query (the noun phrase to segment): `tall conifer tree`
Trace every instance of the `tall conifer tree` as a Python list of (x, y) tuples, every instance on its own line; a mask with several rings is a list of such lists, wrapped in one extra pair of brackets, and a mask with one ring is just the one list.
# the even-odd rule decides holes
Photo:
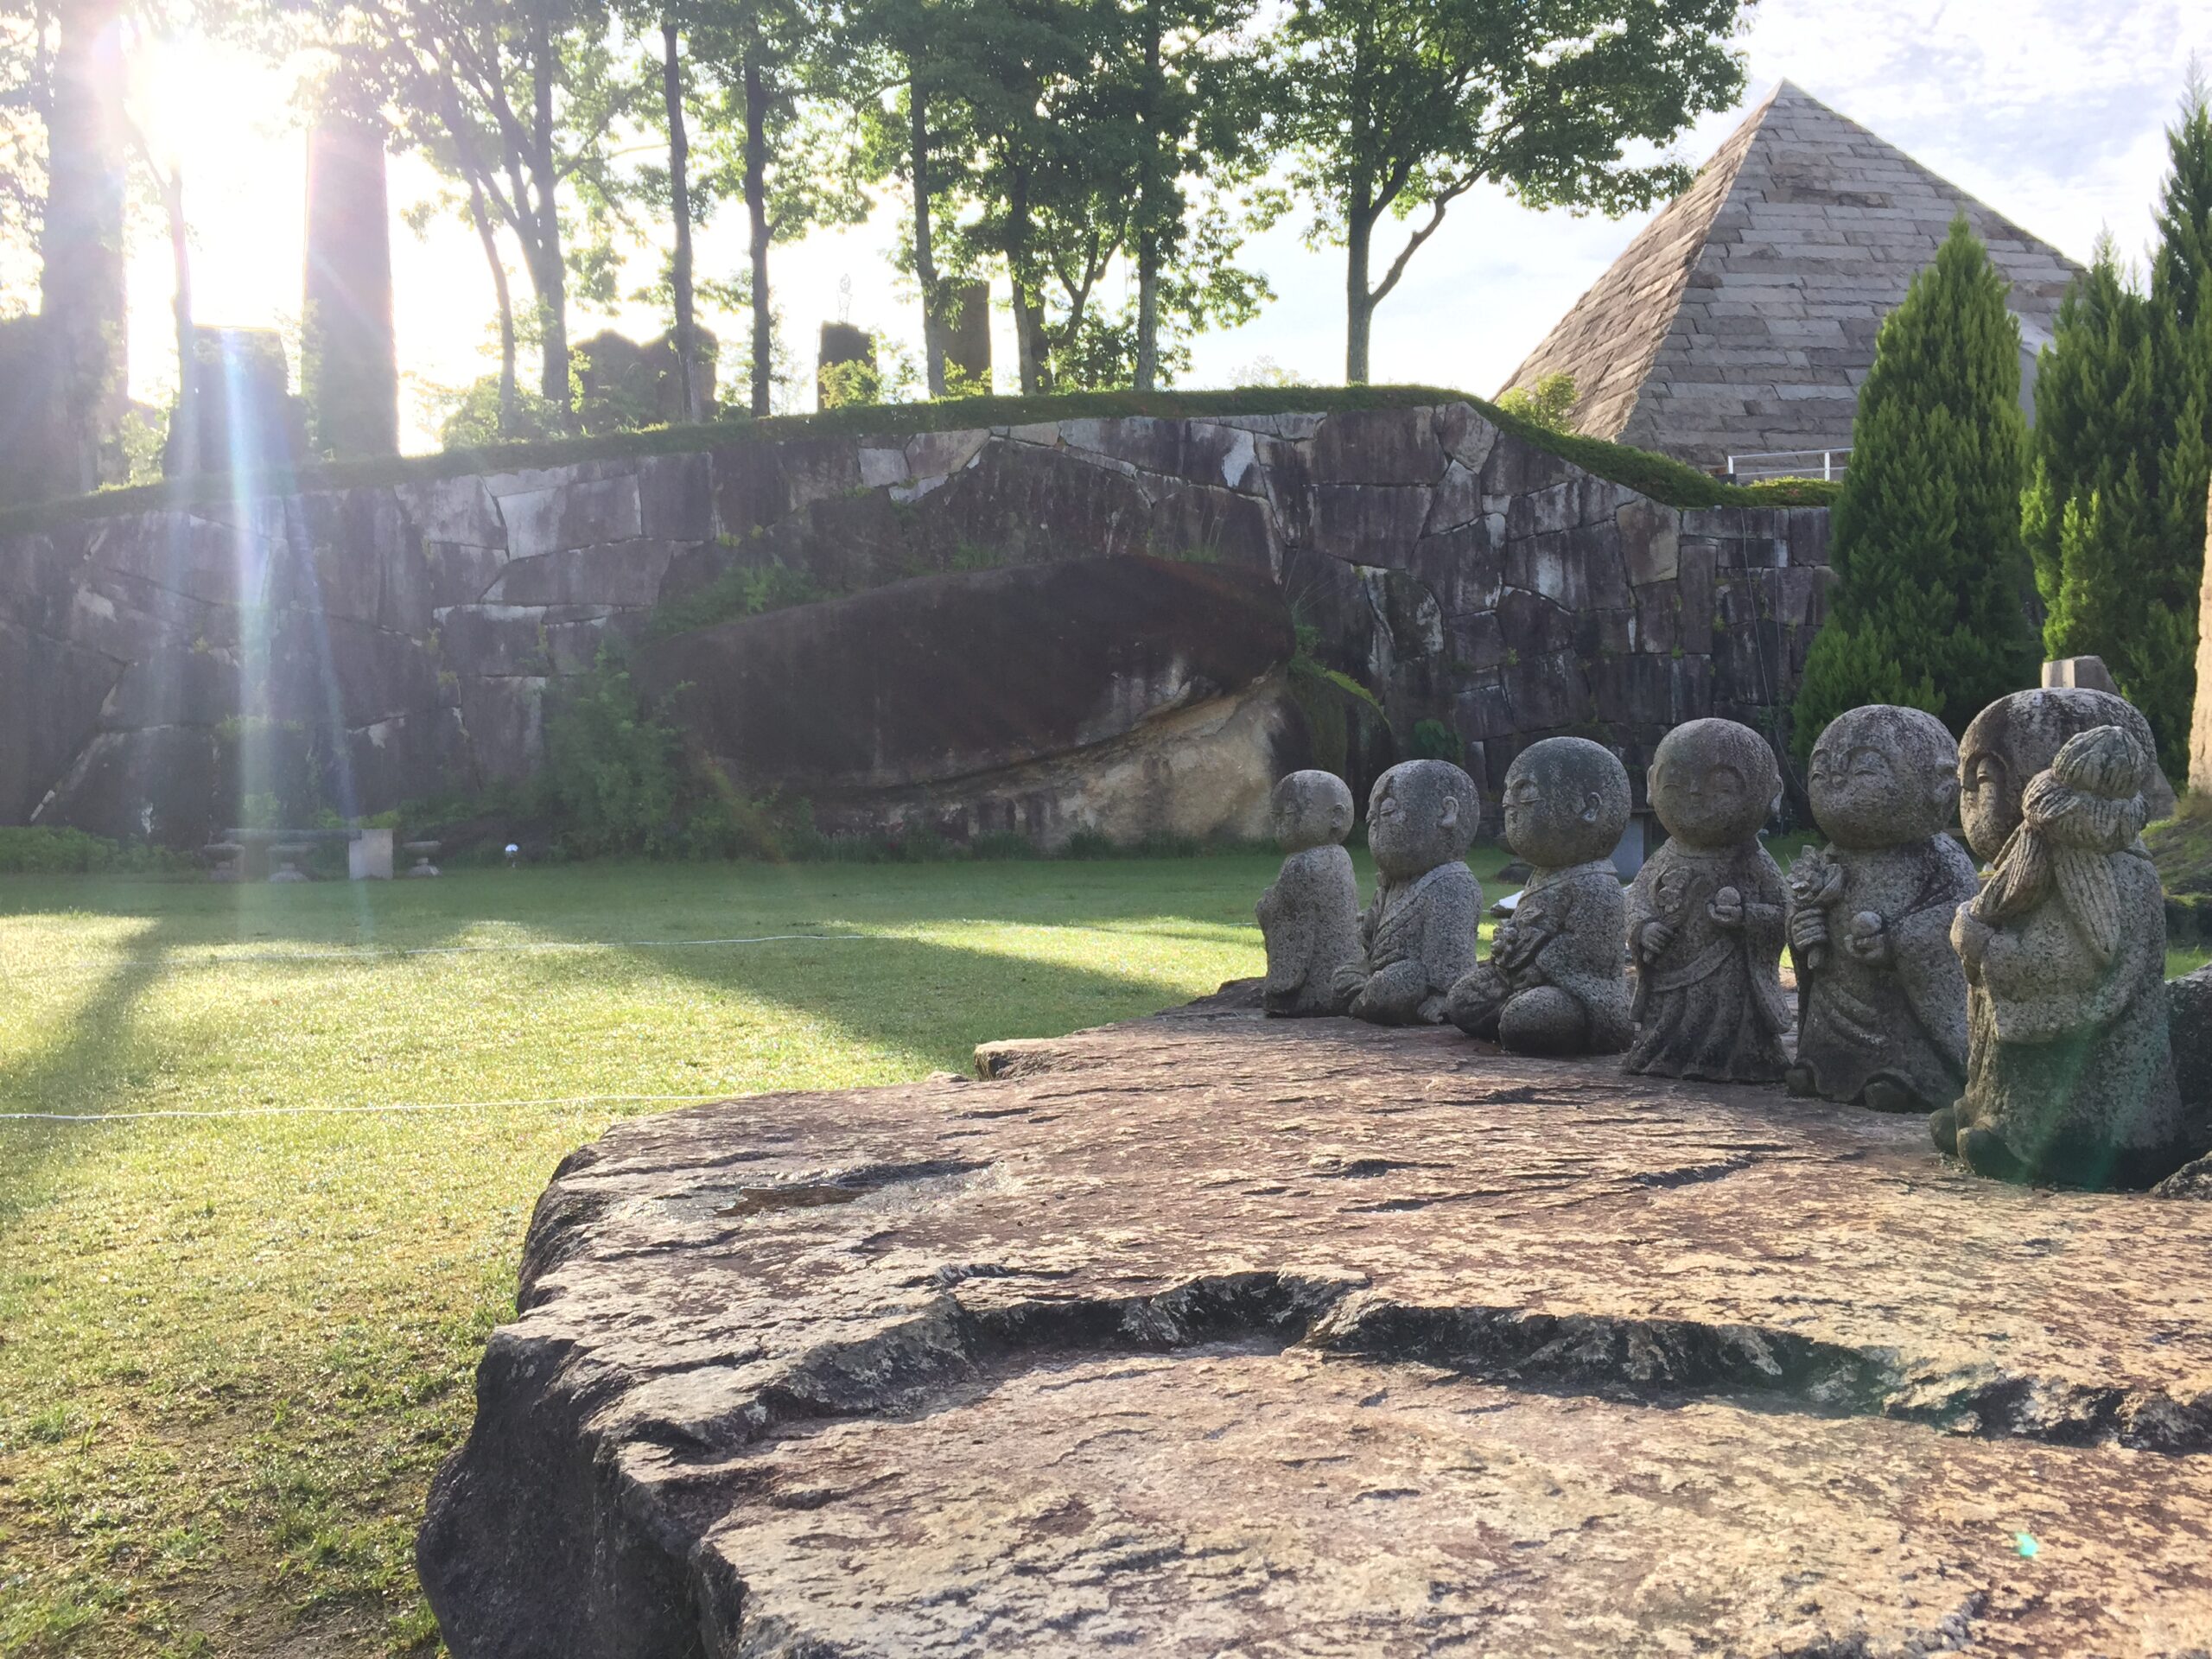
[(2129, 284), (2107, 241), (2062, 307), (2054, 340), (2039, 359), (2033, 474), (2024, 500), (2024, 524), (2048, 612), (2044, 645), (2050, 656), (2099, 655), (2152, 723), (2168, 772), (2185, 770), (2195, 679), (2198, 591), (2202, 572), (2207, 482), (2212, 473), (2212, 118), (2203, 82), (2193, 76), (2180, 118), (2167, 133), (2171, 168), (2162, 194), (2148, 295)]
[(2024, 605), (2031, 579), (2020, 530), (2026, 431), (2020, 407), (2018, 326), (2005, 308), (2006, 286), (1962, 217), (1878, 334), (1875, 360), (1859, 399), (1849, 470), (1834, 511), (1831, 557), (1837, 577), (1827, 623), (1812, 648), (1796, 710), (1797, 745), (1806, 753), (1826, 722), (1858, 704), (1888, 701), (1929, 709), (1956, 732), (1993, 698), (2032, 683), (2036, 645)]

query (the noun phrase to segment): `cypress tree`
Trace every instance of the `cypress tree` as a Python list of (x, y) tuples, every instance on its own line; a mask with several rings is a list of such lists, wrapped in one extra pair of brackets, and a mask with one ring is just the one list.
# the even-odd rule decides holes
[(1884, 322), (1855, 419), (1851, 461), (1834, 514), (1831, 556), (1836, 577), (1827, 623), (1811, 650), (1795, 713), (1798, 747), (1806, 753), (1827, 721), (1859, 704), (1885, 701), (1927, 709), (1957, 733), (1989, 701), (2033, 682), (2036, 644), (2024, 603), (2031, 584), (2019, 510), (2025, 469), (2025, 423), (2019, 407), (2019, 334), (2005, 302), (2007, 286), (1961, 215), (1931, 265), (1916, 276), (1904, 301)]
[(2107, 239), (2061, 308), (2053, 343), (2039, 359), (2032, 480), (2023, 499), (2023, 523), (2048, 611), (2043, 642), (2050, 657), (2095, 654), (2106, 660), (2122, 691), (2145, 712), (2158, 741), (2160, 761), (2171, 776), (2185, 771), (2195, 683), (2198, 593), (2202, 574), (2207, 480), (2212, 474), (2212, 118), (2203, 82), (2193, 77), (2178, 120), (2167, 134), (2171, 168), (2162, 192), (2148, 294), (2128, 283)]

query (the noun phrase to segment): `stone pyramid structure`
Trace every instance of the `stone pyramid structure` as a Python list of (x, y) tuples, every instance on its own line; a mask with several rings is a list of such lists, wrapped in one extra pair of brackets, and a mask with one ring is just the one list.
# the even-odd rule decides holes
[(1785, 79), (1712, 156), (1688, 190), (1657, 215), (1518, 368), (1506, 385), (1526, 387), (1558, 371), (1572, 374), (1579, 393), (1572, 420), (1577, 430), (1721, 468), (1732, 454), (1847, 448), (1859, 389), (1872, 365), (1878, 327), (1933, 255), (1961, 208), (2012, 286), (2010, 305), (2023, 326), (2024, 399), (2031, 382), (2033, 352), (2050, 339), (2053, 315), (2079, 267), (2061, 253)]

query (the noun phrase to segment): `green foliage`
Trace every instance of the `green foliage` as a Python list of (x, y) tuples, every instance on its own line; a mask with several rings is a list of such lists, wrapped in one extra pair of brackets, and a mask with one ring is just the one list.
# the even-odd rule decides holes
[(2180, 120), (2167, 132), (2171, 162), (2158, 216), (2160, 235), (2147, 293), (2131, 284), (2107, 237), (2060, 308), (2053, 342), (2039, 358), (2032, 478), (2023, 500), (2024, 529), (2047, 611), (2043, 645), (2048, 656), (2099, 655), (2152, 724), (2168, 773), (2185, 772), (2195, 685), (2196, 601), (2202, 574), (2208, 478), (2212, 478), (2212, 306), (2202, 302), (2212, 274), (2212, 118), (2202, 83), (2193, 83)]
[(101, 874), (162, 874), (196, 868), (190, 857), (143, 846), (125, 846), (72, 829), (36, 826), (0, 826), (0, 875), (36, 875)]
[(2031, 582), (2018, 507), (2024, 478), (2024, 421), (2018, 406), (2018, 326), (2005, 308), (2006, 286), (1961, 215), (1930, 266), (1916, 276), (1906, 299), (1881, 326), (1873, 366), (1859, 398), (1851, 466), (1835, 507), (1830, 556), (1838, 577), (1828, 621), (1813, 646), (1796, 704), (1796, 745), (1806, 753), (1827, 721), (1860, 703), (1892, 701), (1929, 709), (1957, 733), (1988, 701), (2033, 682), (2037, 652), (2024, 607)]
[[(1298, 0), (1270, 43), (1276, 73), (1268, 102), (1273, 139), (1290, 152), (1292, 185), (1315, 209), (1309, 240), (1347, 248), (1347, 380), (1367, 378), (1367, 321), (1456, 199), (1484, 182), (1501, 183), (1525, 205), (1621, 213), (1678, 193), (1689, 172), (1664, 152), (1700, 113), (1727, 107), (1744, 84), (1743, 58), (1728, 45), (1739, 16), (1738, 0)], [(1377, 283), (1369, 276), (1372, 239), (1385, 214), (1404, 216), (1426, 212)]]
[(626, 668), (613, 646), (604, 646), (593, 670), (571, 679), (562, 701), (545, 720), (545, 762), (538, 779), (543, 806), (557, 824), (563, 850), (585, 857), (627, 853), (666, 855), (680, 848), (683, 829), (677, 819), (682, 785), (680, 736), (658, 710), (643, 708)]
[(439, 442), (447, 450), (472, 450), (547, 438), (559, 430), (563, 410), (552, 401), (524, 385), (515, 387), (514, 417), (511, 430), (502, 427), (499, 375), (493, 373), (484, 376), (459, 391), (440, 393), (437, 400), (442, 410), (439, 423)]
[(1410, 751), (1413, 758), (1445, 760), (1457, 765), (1464, 760), (1465, 747), (1457, 732), (1446, 723), (1433, 719), (1424, 719), (1415, 722), (1411, 734)]
[(821, 586), (809, 572), (785, 566), (780, 558), (772, 556), (766, 563), (734, 565), (695, 593), (664, 603), (655, 610), (647, 626), (650, 633), (661, 636), (714, 626), (727, 620), (811, 603), (837, 595)]
[(1534, 425), (1555, 434), (1571, 431), (1571, 416), (1579, 393), (1571, 373), (1558, 372), (1541, 378), (1532, 388), (1512, 387), (1499, 396), (1498, 406)]

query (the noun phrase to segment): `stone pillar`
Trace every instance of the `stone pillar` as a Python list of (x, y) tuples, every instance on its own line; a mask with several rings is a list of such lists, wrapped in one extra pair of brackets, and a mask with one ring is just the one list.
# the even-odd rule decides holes
[(290, 467), (304, 444), (299, 404), (289, 395), (289, 370), (281, 336), (272, 328), (200, 328), (195, 331), (194, 358), (189, 368), (196, 404), (199, 454), (180, 454), (180, 436), (174, 424), (163, 457), (163, 474), (171, 476), (202, 472), (259, 472)]
[(817, 394), (819, 407), (828, 408), (833, 404), (828, 371), (837, 365), (850, 363), (866, 364), (872, 371), (874, 365), (874, 349), (873, 339), (867, 332), (849, 323), (824, 321), (821, 326), (817, 359)]
[(116, 437), (126, 404), (127, 372), (124, 214), (125, 170), (120, 0), (77, 0), (57, 8), (60, 41), (51, 72), (47, 195), (41, 238), (41, 313), (51, 424), (43, 430), (41, 446), (53, 475), (47, 494), (81, 493), (121, 476), (121, 459)]
[(991, 389), (992, 358), (990, 327), (990, 289), (988, 281), (960, 283), (950, 288), (949, 313), (945, 320), (944, 353), (949, 378), (955, 369), (967, 390), (986, 393)]
[[(2200, 585), (2199, 642), (2196, 666), (2196, 684), (2187, 786), (2192, 793), (2212, 793), (2212, 535), (2208, 535), (2208, 558)], [(2212, 497), (2208, 499), (2208, 513), (2212, 516)]]
[(308, 133), (302, 378), (313, 451), (341, 460), (397, 453), (397, 390), (385, 127), (380, 115), (331, 108), (324, 112)]
[(2044, 689), (2081, 689), (2100, 690), (2119, 695), (2119, 690), (2109, 671), (2100, 657), (2092, 655), (2045, 661), (2043, 666), (2041, 683)]

